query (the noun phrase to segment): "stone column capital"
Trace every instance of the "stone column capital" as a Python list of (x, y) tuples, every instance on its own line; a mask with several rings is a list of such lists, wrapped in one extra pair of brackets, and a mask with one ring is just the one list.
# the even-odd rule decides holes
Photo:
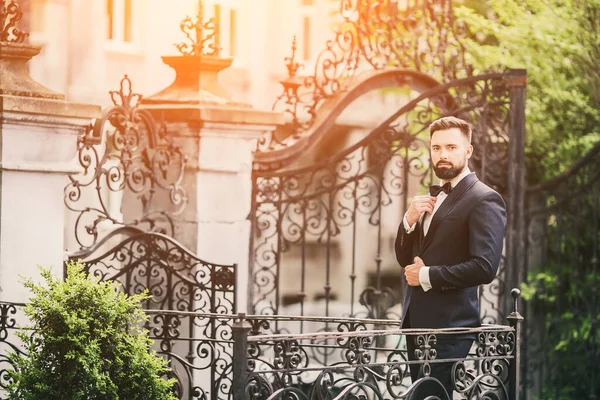
[(30, 59), (39, 54), (41, 47), (27, 44), (10, 42), (0, 42), (0, 94), (4, 95), (8, 95), (64, 100), (64, 95), (55, 92), (36, 82), (29, 76), (26, 64)]
[(219, 72), (231, 66), (233, 59), (214, 56), (202, 55), (183, 55), (179, 56), (166, 56), (162, 57), (164, 63), (175, 69), (176, 75), (175, 80), (170, 86), (155, 94), (144, 99), (144, 103), (151, 104), (165, 104), (169, 103), (184, 104), (198, 104), (205, 103), (226, 104), (231, 102), (231, 97), (218, 81), (218, 76)]

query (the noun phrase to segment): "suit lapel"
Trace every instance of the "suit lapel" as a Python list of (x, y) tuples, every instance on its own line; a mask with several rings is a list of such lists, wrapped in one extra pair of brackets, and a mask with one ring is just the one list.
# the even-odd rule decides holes
[(471, 173), (462, 179), (450, 193), (442, 204), (433, 216), (427, 234), (421, 244), (421, 253), (425, 251), (425, 250), (431, 242), (439, 226), (443, 220), (462, 196), (478, 181), (475, 173)]

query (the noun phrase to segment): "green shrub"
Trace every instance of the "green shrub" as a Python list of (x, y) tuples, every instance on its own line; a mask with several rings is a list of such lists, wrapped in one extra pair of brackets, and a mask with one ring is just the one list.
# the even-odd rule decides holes
[(140, 307), (140, 301), (149, 298), (147, 294), (128, 296), (117, 291), (117, 283), (100, 281), (87, 276), (81, 263), (69, 263), (68, 268), (68, 278), (64, 281), (53, 276), (49, 270), (40, 268), (44, 283), (38, 284), (29, 279), (24, 282), (25, 287), (31, 290), (33, 296), (25, 310), (35, 331), (23, 331), (18, 334), (24, 343), (28, 357), (11, 353), (11, 359), (16, 370), (11, 376), (13, 381), (8, 388), (9, 399), (88, 400), (104, 399), (147, 400), (176, 399), (171, 390), (175, 380), (167, 380), (160, 378), (168, 373), (167, 362), (149, 350), (151, 342), (142, 326), (146, 318)]

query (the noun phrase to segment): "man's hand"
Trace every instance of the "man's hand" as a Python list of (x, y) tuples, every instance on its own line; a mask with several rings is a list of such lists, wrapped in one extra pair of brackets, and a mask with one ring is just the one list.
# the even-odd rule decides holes
[(429, 195), (424, 195), (422, 196), (415, 196), (412, 200), (411, 204), (407, 212), (406, 217), (409, 227), (416, 223), (424, 212), (433, 213), (434, 206), (436, 202), (437, 198)]
[(407, 265), (405, 268), (405, 275), (407, 282), (410, 286), (420, 286), (419, 275), (420, 270), (424, 265), (424, 261), (418, 256), (414, 258), (414, 264)]

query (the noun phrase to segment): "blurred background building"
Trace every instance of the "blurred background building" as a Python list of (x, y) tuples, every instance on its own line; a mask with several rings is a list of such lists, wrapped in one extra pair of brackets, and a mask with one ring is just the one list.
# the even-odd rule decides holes
[[(181, 22), (186, 15), (196, 16), (198, 7), (198, 0), (29, 0), (22, 3), (25, 18), (29, 17), (30, 43), (43, 46), (42, 53), (29, 64), (32, 77), (55, 91), (66, 94), (68, 100), (107, 104), (107, 91), (114, 88), (126, 71), (139, 92), (147, 96), (164, 88), (173, 80), (174, 72), (161, 61), (161, 56), (178, 54), (175, 44), (186, 38), (179, 28)], [(203, 5), (206, 19), (214, 17), (218, 25), (220, 54), (234, 59), (233, 66), (221, 74), (220, 81), (236, 100), (249, 103), (259, 108), (271, 108), (280, 89), (278, 81), (288, 75), (282, 58), (289, 54), (293, 36), (298, 36), (298, 57), (308, 71), (323, 48), (325, 39), (331, 36), (333, 24), (340, 5), (338, 0), (206, 0)]]
[[(180, 54), (175, 45), (187, 39), (179, 26), (185, 16), (196, 16), (201, 2), (194, 0), (26, 0), (20, 2), (23, 13), (22, 28), (30, 32), (29, 43), (42, 46), (42, 52), (28, 63), (31, 78), (59, 93), (63, 93), (68, 101), (96, 104), (105, 107), (111, 105), (110, 90), (117, 90), (124, 73), (131, 79), (134, 91), (148, 97), (170, 85), (175, 76), (174, 70), (163, 62), (161, 57)], [(246, 103), (257, 109), (271, 109), (282, 90), (280, 82), (289, 75), (284, 58), (292, 56), (292, 42), (296, 41), (295, 60), (301, 64), (298, 76), (314, 74), (315, 65), (325, 49), (327, 40), (333, 39), (335, 26), (342, 20), (339, 0), (203, 0), (204, 19), (214, 18), (217, 25), (219, 56), (233, 58), (232, 66), (219, 74), (219, 81), (234, 101)], [(297, 164), (307, 165), (340, 151), (363, 137), (407, 101), (402, 91), (371, 91), (360, 97), (337, 118), (334, 128), (337, 132), (334, 139), (326, 141), (304, 154)], [(390, 270), (390, 285), (400, 289), (400, 274), (393, 256), (393, 241), (401, 206), (396, 205), (384, 230), (385, 241), (383, 270)], [(332, 268), (334, 279), (344, 280), (349, 273), (340, 266), (350, 262), (351, 236), (344, 234), (333, 238)], [(296, 303), (298, 289), (293, 277), (299, 273), (291, 268), (301, 256), (298, 250), (290, 249), (285, 256), (290, 268), (282, 273), (281, 287), (283, 304)], [(358, 251), (356, 263), (363, 269), (356, 278), (360, 291), (375, 278), (375, 254)], [(318, 250), (322, 245), (309, 243), (308, 274), (321, 275), (323, 266), (317, 262), (322, 255)], [(66, 251), (78, 250), (71, 234), (74, 216), (67, 213)], [(324, 295), (321, 283), (307, 287), (309, 301), (318, 301)], [(344, 302), (350, 300), (350, 291), (338, 286), (329, 296)], [(365, 229), (377, 229), (366, 223)], [(120, 204), (120, 197), (113, 202)]]

